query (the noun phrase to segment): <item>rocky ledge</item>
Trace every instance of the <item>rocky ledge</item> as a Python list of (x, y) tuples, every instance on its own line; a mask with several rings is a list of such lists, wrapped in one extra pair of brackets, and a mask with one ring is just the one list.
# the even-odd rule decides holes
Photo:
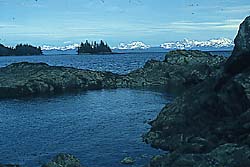
[(218, 72), (217, 74), (191, 88), (175, 99), (173, 103), (166, 105), (155, 120), (150, 123), (152, 127), (150, 131), (144, 136), (144, 141), (152, 145), (153, 147), (168, 151), (170, 152), (165, 155), (154, 157), (148, 167), (207, 167), (243, 167), (250, 166), (250, 17), (247, 17), (241, 25), (235, 41), (235, 47), (231, 56)]
[(73, 68), (62, 67), (50, 66), (44, 63), (33, 63), (23, 62), (21, 63), (15, 63), (3, 68), (0, 68), (0, 98), (11, 97), (20, 97), (25, 96), (56, 93), (80, 89), (83, 90), (89, 90), (107, 88), (115, 88), (115, 81), (119, 76), (108, 72), (96, 72), (88, 70), (81, 70)]
[(0, 98), (10, 98), (30, 96), (35, 96), (45, 94), (45, 95), (75, 90), (81, 90), (106, 89), (126, 87), (147, 87), (158, 86), (167, 88), (170, 91), (186, 89), (218, 73), (220, 66), (227, 59), (222, 56), (212, 56), (211, 54), (198, 51), (193, 51), (179, 50), (170, 52), (166, 56), (165, 61), (161, 62), (152, 60), (147, 62), (144, 67), (134, 71), (126, 75), (120, 75), (107, 72), (101, 72), (64, 67), (50, 66), (44, 63), (30, 63), (26, 62), (16, 63), (0, 68)]
[(188, 50), (178, 50), (174, 51), (167, 53), (164, 62), (152, 60), (147, 62), (144, 67), (134, 71), (130, 73), (124, 77), (127, 81), (129, 87), (152, 86), (164, 86), (168, 92), (174, 92), (172, 93), (181, 92), (211, 77), (216, 75), (221, 69), (221, 65), (225, 63), (226, 59), (224, 56), (214, 56), (209, 53), (204, 52), (195, 50), (194, 51)]

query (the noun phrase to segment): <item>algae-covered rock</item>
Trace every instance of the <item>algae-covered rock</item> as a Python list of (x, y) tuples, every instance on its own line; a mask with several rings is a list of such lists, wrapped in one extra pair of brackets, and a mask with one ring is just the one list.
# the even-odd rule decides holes
[(121, 163), (126, 165), (130, 165), (135, 163), (135, 160), (131, 157), (125, 157), (122, 161), (121, 159)]
[(72, 155), (68, 154), (62, 154), (62, 153), (57, 155), (53, 158), (54, 159), (46, 164), (42, 165), (42, 167), (83, 167), (80, 163), (79, 159), (78, 159)]

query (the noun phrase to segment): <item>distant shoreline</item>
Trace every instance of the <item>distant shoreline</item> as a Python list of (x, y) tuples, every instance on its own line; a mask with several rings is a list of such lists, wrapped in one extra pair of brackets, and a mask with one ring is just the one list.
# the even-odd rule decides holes
[(109, 52), (111, 53), (108, 52), (106, 53), (85, 53), (75, 54), (78, 55), (104, 55), (117, 54), (127, 54), (124, 52), (121, 53), (117, 52)]

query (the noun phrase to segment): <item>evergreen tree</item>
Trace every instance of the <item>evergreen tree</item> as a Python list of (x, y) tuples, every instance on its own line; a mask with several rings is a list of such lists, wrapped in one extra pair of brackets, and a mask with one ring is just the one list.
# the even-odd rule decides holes
[(78, 48), (77, 53), (80, 54), (88, 53), (89, 54), (94, 54), (107, 53), (111, 53), (112, 51), (108, 45), (107, 46), (107, 42), (106, 44), (101, 40), (99, 44), (96, 41), (89, 43), (87, 39), (85, 42), (86, 43), (81, 43), (79, 47)]
[(0, 56), (5, 56), (18, 55), (16, 56), (23, 55), (40, 55), (42, 54), (42, 50), (41, 47), (35, 47), (31, 45), (25, 44), (26, 45), (20, 44), (19, 43), (16, 47), (12, 48), (14, 47), (5, 47), (4, 45), (0, 44)]

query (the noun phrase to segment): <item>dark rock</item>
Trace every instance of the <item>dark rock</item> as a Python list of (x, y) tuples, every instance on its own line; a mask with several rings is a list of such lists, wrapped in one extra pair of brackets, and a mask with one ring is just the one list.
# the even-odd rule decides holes
[(248, 16), (243, 22), (240, 26), (238, 33), (234, 41), (235, 45), (232, 55), (228, 60), (225, 65), (225, 70), (224, 68), (225, 73), (231, 74), (233, 75), (239, 73), (250, 66), (250, 16)]
[(164, 62), (167, 62), (174, 65), (205, 65), (216, 68), (220, 68), (221, 64), (227, 59), (223, 56), (219, 56), (210, 54), (209, 52), (205, 52), (197, 50), (173, 50), (175, 51), (171, 51), (166, 54)]
[(52, 161), (46, 164), (42, 165), (42, 167), (83, 167), (80, 163), (80, 162), (77, 158), (72, 155), (68, 154), (63, 154), (61, 153), (54, 157)]
[(74, 90), (87, 90), (107, 88), (116, 88), (116, 78), (118, 78), (118, 75), (107, 72), (96, 72), (88, 70), (81, 70), (73, 68), (62, 67), (50, 66), (44, 63), (31, 63), (23, 62), (21, 63), (15, 63), (3, 68), (0, 68), (0, 98), (12, 97), (35, 96), (42, 94), (50, 94), (57, 93)]
[(154, 86), (163, 86), (170, 92), (176, 92), (177, 90), (181, 92), (186, 89), (191, 87), (203, 81), (212, 76), (214, 76), (220, 71), (220, 67), (226, 60), (226, 58), (222, 56), (214, 56), (208, 53), (203, 52), (199, 51), (183, 50), (178, 50), (176, 51), (172, 51), (167, 54), (164, 62), (157, 61), (153, 60), (147, 62), (143, 68), (134, 71), (124, 77), (127, 83), (128, 87)]
[(153, 157), (148, 167), (225, 167), (245, 167), (249, 166), (250, 162), (250, 148), (247, 146), (240, 146), (236, 144), (226, 144), (220, 146), (209, 153), (205, 154), (186, 154), (174, 153), (161, 156)]
[(0, 167), (22, 167), (20, 165), (8, 164), (0, 164)]
[[(152, 127), (150, 132), (145, 136), (145, 140), (153, 146), (159, 148), (166, 150), (179, 150), (182, 152), (207, 152), (215, 146), (219, 145), (222, 141), (227, 142), (238, 141), (237, 135), (247, 132), (240, 132), (241, 129), (239, 121), (243, 119), (241, 115), (249, 108), (250, 104), (247, 90), (242, 87), (245, 83), (237, 81), (233, 78), (218, 92), (213, 91), (213, 87), (214, 79), (208, 80), (184, 93), (183, 95), (175, 99), (173, 103), (169, 104), (162, 110), (157, 119), (151, 122)], [(197, 143), (199, 147), (200, 143), (198, 143), (193, 140), (189, 140), (194, 137), (202, 138), (206, 141), (206, 145), (201, 145), (200, 149), (197, 150)]]

